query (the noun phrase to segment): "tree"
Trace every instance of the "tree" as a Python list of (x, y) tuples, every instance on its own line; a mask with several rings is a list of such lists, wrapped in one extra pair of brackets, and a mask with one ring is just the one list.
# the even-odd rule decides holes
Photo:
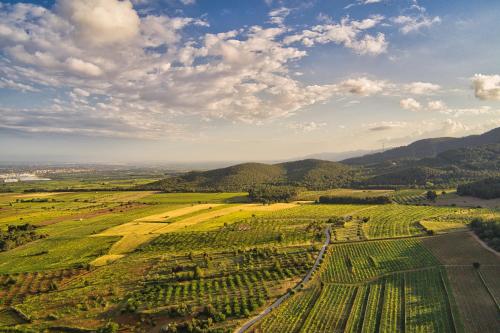
[(108, 322), (105, 326), (102, 327), (97, 330), (98, 333), (114, 333), (118, 332), (119, 326), (117, 323), (112, 322)]
[(429, 190), (428, 192), (427, 190), (426, 196), (427, 200), (435, 202), (437, 198), (437, 193), (435, 191)]

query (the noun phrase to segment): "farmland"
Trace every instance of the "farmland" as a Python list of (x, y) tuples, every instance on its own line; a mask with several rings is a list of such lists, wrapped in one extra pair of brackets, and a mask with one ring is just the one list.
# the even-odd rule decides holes
[[(250, 332), (492, 332), (498, 325), (496, 301), (500, 297), (498, 279), (500, 265), (498, 256), (487, 250), (466, 230), (467, 224), (476, 216), (496, 217), (498, 213), (492, 210), (456, 207), (414, 206), (409, 201), (384, 205), (358, 204), (320, 204), (309, 202), (266, 204), (247, 203), (244, 193), (160, 193), (148, 191), (100, 191), (61, 193), (9, 193), (0, 196), (0, 227), (29, 225), (36, 237), (0, 253), (0, 328), (55, 332), (78, 329), (97, 330), (110, 321), (117, 323), (123, 332), (237, 332), (241, 326), (283, 295), (289, 295), (280, 305), (249, 328)], [(325, 255), (307, 283), (300, 283), (313, 265), (323, 244), (327, 227), (331, 237)], [(304, 198), (313, 199), (320, 195), (350, 195), (349, 190), (304, 193)], [(373, 195), (413, 195), (413, 192), (373, 191)], [(366, 192), (354, 191), (353, 196), (362, 196)], [(473, 268), (472, 262), (480, 262), (480, 269)]]

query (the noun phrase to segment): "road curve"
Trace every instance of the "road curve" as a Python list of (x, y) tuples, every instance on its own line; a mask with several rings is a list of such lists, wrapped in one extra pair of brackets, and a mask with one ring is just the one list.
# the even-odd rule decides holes
[[(281, 304), (292, 295), (288, 292), (276, 300), (276, 301), (266, 308), (256, 316), (251, 319), (244, 324), (239, 328), (234, 331), (234, 333), (243, 333), (247, 331), (250, 327), (267, 315), (274, 309), (281, 305)], [(311, 279), (313, 272), (317, 269), (324, 254), (330, 242), (331, 236), (330, 234), (331, 228), (329, 225), (325, 230), (326, 240), (319, 253), (314, 264), (305, 276), (294, 288), (295, 289), (301, 284), (305, 284)]]

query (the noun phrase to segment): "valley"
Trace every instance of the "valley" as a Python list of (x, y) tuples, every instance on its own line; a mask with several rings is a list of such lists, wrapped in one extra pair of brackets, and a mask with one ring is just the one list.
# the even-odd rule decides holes
[[(318, 204), (313, 201), (267, 204), (241, 202), (243, 193), (172, 193), (117, 191), (113, 192), (5, 194), (0, 197), (0, 226), (30, 224), (43, 238), (33, 240), (0, 253), (0, 332), (97, 332), (115, 325), (125, 332), (326, 332), (332, 331), (359, 332), (395, 331), (456, 332), (494, 332), (499, 324), (497, 301), (500, 296), (495, 277), (500, 273), (500, 258), (483, 248), (467, 229), (467, 224), (476, 217), (499, 217), (500, 213), (491, 209), (454, 206), (417, 206), (398, 198), (401, 203), (381, 204)], [(329, 195), (377, 196), (381, 194), (405, 198), (404, 192), (344, 190), (329, 190)], [(308, 191), (306, 197), (320, 196), (323, 192)], [(481, 298), (467, 296), (472, 292)]]

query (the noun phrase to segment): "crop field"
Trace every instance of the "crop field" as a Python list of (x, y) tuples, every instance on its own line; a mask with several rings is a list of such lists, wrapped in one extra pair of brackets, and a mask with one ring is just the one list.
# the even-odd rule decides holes
[(310, 220), (294, 219), (250, 218), (221, 228), (216, 231), (202, 232), (183, 232), (167, 233), (163, 234), (150, 243), (145, 249), (148, 251), (168, 251), (175, 252), (193, 250), (220, 249), (221, 248), (243, 248), (264, 245), (298, 244), (311, 243), (315, 241), (320, 240), (323, 235), (312, 228)]
[[(498, 325), (499, 274), (500, 270), (499, 257), (486, 249), (464, 228), (476, 216), (498, 216), (496, 212), (485, 209), (405, 205), (319, 204), (311, 202), (294, 202), (267, 205), (248, 203), (244, 193), (159, 193), (144, 191), (33, 193), (10, 193), (0, 195), (0, 231), (29, 230), (8, 244), (8, 249), (0, 252), (0, 328), (56, 332), (87, 329), (96, 331), (110, 321), (120, 324), (120, 332), (187, 332), (191, 331), (216, 332), (238, 332), (241, 327), (284, 295), (290, 295), (246, 331), (255, 332), (494, 332)], [(403, 195), (404, 191), (372, 191), (334, 190), (327, 194), (350, 195)], [(318, 265), (308, 282), (301, 282), (317, 261)], [(304, 195), (312, 197), (325, 192), (311, 192)], [(321, 246), (326, 246), (326, 252), (319, 258)], [(473, 262), (480, 262), (480, 269), (472, 268)]]
[(486, 288), (479, 275), (472, 267), (448, 267), (447, 272), (453, 292), (453, 294), (457, 302), (461, 317), (466, 330), (472, 332), (496, 332), (500, 326), (499, 310), (493, 299)]
[(383, 205), (364, 210), (358, 214), (370, 218), (369, 222), (364, 226), (366, 234), (368, 238), (390, 238), (408, 236), (421, 235), (425, 233), (423, 227), (419, 222), (422, 220), (440, 216), (446, 216), (460, 210), (456, 208), (420, 206), (416, 206), (396, 205)]
[[(469, 232), (458, 232), (425, 239), (424, 243), (445, 266), (452, 293), (457, 302), (457, 306), (465, 328), (467, 332), (495, 332), (500, 326), (500, 320), (498, 302), (500, 295), (499, 281), (500, 271), (500, 254), (495, 254), (480, 245)], [(481, 265), (477, 270), (472, 266), (475, 261)]]
[(469, 232), (458, 232), (434, 237), (422, 239), (423, 244), (427, 247), (442, 264), (447, 265), (465, 265), (470, 266), (473, 262), (477, 261), (484, 265), (500, 265), (498, 256), (484, 249), (474, 238)]
[(467, 225), (465, 223), (453, 222), (449, 222), (429, 221), (419, 221), (420, 225), (426, 230), (429, 230), (437, 234), (438, 233), (444, 233), (452, 231), (463, 231), (467, 229)]
[(301, 296), (294, 296), (280, 309), (265, 319), (256, 331), (289, 332), (449, 332), (456, 331), (452, 311), (441, 276), (440, 270), (436, 268), (392, 274), (367, 284), (357, 285), (325, 284), (314, 302), (314, 295), (319, 293), (317, 286), (305, 290)]
[(181, 216), (197, 212), (201, 210), (210, 210), (221, 205), (222, 204), (199, 204), (168, 211), (160, 214), (151, 215), (141, 218), (135, 221), (142, 222), (162, 222)]
[(359, 214), (367, 209), (375, 207), (374, 206), (364, 205), (351, 205), (347, 204), (345, 205), (341, 204), (337, 205), (326, 205), (320, 204), (316, 205), (308, 204), (303, 204), (287, 210), (282, 212), (278, 212), (265, 215), (270, 217), (285, 218), (302, 218), (323, 219), (327, 219), (333, 216), (339, 216)]
[(403, 240), (388, 240), (332, 245), (329, 249), (325, 262), (324, 268), (322, 272), (322, 278), (325, 282), (336, 283), (354, 283), (366, 281), (393, 272), (436, 266), (437, 262), (430, 252), (422, 245), (420, 240), (414, 239), (405, 239)]
[(298, 200), (309, 201), (314, 201), (318, 200), (320, 196), (345, 196), (363, 198), (367, 197), (386, 196), (393, 196), (396, 191), (390, 190), (365, 190), (343, 189), (332, 189), (334, 190), (318, 191), (306, 191), (302, 192), (298, 198)]
[(59, 270), (42, 272), (10, 274), (0, 275), (0, 298), (2, 301), (2, 305), (10, 305), (18, 302), (28, 295), (46, 292), (56, 290), (62, 284), (73, 278), (86, 272), (84, 269), (71, 268)]
[(264, 332), (296, 332), (300, 330), (309, 314), (317, 299), (320, 295), (321, 288), (317, 284), (309, 287), (301, 293), (296, 295), (290, 299), (281, 307), (277, 310), (273, 312), (263, 320), (258, 329)]
[(426, 198), (426, 192), (423, 190), (399, 190), (399, 191), (392, 192), (391, 197), (393, 201), (399, 204), (408, 205), (415, 205), (429, 202)]

